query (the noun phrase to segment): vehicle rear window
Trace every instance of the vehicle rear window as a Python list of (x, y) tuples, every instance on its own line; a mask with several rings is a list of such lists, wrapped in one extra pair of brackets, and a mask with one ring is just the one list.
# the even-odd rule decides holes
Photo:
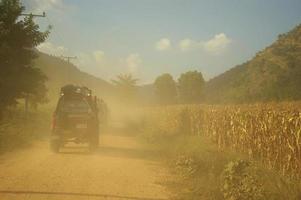
[(79, 98), (64, 98), (59, 107), (60, 110), (64, 112), (79, 113), (85, 113), (89, 111), (90, 107), (88, 103), (83, 99)]

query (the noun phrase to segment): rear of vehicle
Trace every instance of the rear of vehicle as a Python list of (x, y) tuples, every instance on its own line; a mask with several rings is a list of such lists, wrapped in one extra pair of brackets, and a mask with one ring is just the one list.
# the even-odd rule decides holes
[(53, 151), (58, 152), (60, 148), (64, 146), (67, 142), (84, 143), (89, 143), (90, 148), (93, 150), (98, 146), (99, 141), (98, 124), (98, 120), (97, 113), (93, 104), (91, 100), (87, 96), (80, 94), (68, 94), (60, 97), (58, 104), (53, 116), (52, 132), (51, 139), (51, 147)]

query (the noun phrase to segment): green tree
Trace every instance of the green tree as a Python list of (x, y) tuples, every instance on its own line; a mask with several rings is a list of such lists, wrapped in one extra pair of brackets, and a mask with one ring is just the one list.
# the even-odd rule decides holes
[(121, 74), (119, 75), (118, 75), (116, 80), (112, 80), (112, 82), (114, 85), (118, 93), (121, 98), (122, 102), (127, 102), (125, 103), (132, 102), (135, 100), (135, 99), (137, 91), (137, 83), (138, 79), (136, 79), (130, 74)]
[(33, 22), (33, 16), (22, 18), (20, 17), (25, 8), (21, 4), (19, 0), (1, 0), (0, 3), (0, 95), (0, 110), (2, 111), (9, 106), (16, 104), (18, 99), (30, 96), (34, 101), (36, 103), (45, 101), (46, 89), (45, 84), (46, 76), (38, 69), (33, 67), (32, 61), (37, 56), (35, 48), (36, 46), (45, 41), (49, 33), (49, 29), (44, 32), (39, 32), (39, 26)]
[(202, 97), (203, 89), (205, 82), (201, 72), (193, 71), (188, 71), (190, 72), (183, 73), (178, 80), (179, 98), (182, 103), (198, 103), (200, 102)]
[(162, 74), (161, 76), (157, 77), (154, 84), (155, 88), (155, 93), (158, 101), (162, 104), (171, 104), (176, 102), (177, 94), (176, 83), (173, 78), (170, 74), (166, 73), (167, 74)]

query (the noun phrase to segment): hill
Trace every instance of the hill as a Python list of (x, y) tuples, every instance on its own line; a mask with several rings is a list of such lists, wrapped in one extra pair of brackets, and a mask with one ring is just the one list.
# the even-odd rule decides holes
[(262, 51), (258, 52), (254, 58), (247, 62), (237, 66), (214, 78), (207, 82), (205, 89), (206, 102), (211, 103), (237, 103), (270, 101), (293, 100), (301, 99), (301, 24), (288, 33), (280, 35), (274, 43)]
[(109, 83), (99, 78), (79, 70), (76, 66), (61, 59), (57, 57), (48, 55), (40, 52), (38, 52), (38, 57), (35, 61), (35, 66), (41, 69), (46, 75), (48, 77), (47, 84), (49, 99), (57, 99), (60, 89), (64, 85), (69, 84), (73, 84), (84, 85), (92, 89), (98, 96), (106, 98), (111, 98), (113, 90), (113, 86)]

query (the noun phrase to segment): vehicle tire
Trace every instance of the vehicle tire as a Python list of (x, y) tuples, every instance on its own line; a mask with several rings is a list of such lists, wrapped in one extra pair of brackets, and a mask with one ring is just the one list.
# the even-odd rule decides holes
[(59, 139), (52, 139), (50, 142), (50, 147), (51, 149), (54, 153), (58, 153), (60, 149), (61, 143)]
[(89, 145), (90, 151), (94, 152), (98, 147), (99, 145), (99, 136), (98, 131), (94, 131), (93, 134), (91, 134), (89, 142)]

